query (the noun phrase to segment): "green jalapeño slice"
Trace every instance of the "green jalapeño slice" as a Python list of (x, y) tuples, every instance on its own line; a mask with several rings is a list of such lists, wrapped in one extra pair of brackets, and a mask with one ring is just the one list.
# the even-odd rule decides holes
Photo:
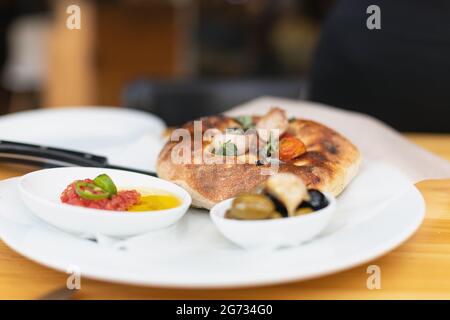
[(75, 190), (76, 192), (81, 198), (89, 200), (99, 200), (106, 199), (110, 197), (110, 194), (98, 186), (93, 183), (91, 183), (83, 181), (78, 181), (75, 185)]
[(93, 181), (95, 185), (99, 187), (104, 191), (108, 193), (110, 197), (117, 194), (117, 188), (116, 186), (110, 177), (106, 174), (99, 174)]

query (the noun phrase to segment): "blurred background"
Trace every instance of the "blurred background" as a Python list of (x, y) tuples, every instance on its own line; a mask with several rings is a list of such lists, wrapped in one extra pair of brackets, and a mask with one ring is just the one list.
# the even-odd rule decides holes
[[(402, 131), (421, 131), (450, 132), (449, 118), (450, 70), (436, 63), (448, 60), (449, 38), (436, 40), (443, 46), (434, 50), (434, 56), (421, 55), (413, 48), (418, 43), (423, 45), (443, 31), (442, 26), (426, 23), (432, 21), (443, 22), (449, 32), (450, 22), (444, 2), (439, 0), (441, 6), (422, 8), (416, 6), (414, 13), (429, 13), (429, 20), (413, 16), (406, 28), (398, 12), (405, 12), (408, 1), (402, 0), (390, 5), (388, 1), (342, 0), (72, 0), (1, 0), (0, 5), (0, 113), (4, 114), (29, 109), (58, 107), (72, 105), (109, 105), (143, 109), (161, 116), (169, 125), (176, 125), (199, 116), (221, 112), (246, 101), (263, 95), (312, 100), (373, 115)], [(382, 10), (382, 30), (369, 30), (366, 26), (366, 8), (372, 2), (380, 3)], [(81, 30), (70, 30), (66, 27), (67, 7), (73, 3), (81, 7)], [(425, 82), (433, 89), (422, 88)]]

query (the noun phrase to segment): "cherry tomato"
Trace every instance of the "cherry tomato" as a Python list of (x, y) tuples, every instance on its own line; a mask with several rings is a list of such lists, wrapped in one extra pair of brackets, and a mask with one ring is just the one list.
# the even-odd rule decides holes
[(304, 153), (306, 152), (306, 147), (303, 142), (299, 139), (295, 137), (291, 136), (281, 138), (279, 152), (280, 160), (285, 161), (289, 161), (298, 157)]

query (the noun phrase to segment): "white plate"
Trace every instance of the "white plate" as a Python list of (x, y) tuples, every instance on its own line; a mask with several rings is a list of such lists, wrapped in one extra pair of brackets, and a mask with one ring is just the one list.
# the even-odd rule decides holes
[(161, 135), (165, 128), (164, 122), (156, 116), (141, 111), (116, 107), (106, 107), (85, 106), (81, 107), (71, 107), (42, 109), (15, 113), (0, 117), (0, 139), (51, 146), (88, 152), (109, 157), (111, 164), (129, 166), (146, 170), (154, 170), (154, 162), (163, 142)]
[(213, 225), (205, 211), (191, 209), (177, 224), (166, 229), (133, 238), (123, 242), (94, 242), (78, 238), (53, 228), (40, 220), (25, 208), (20, 199), (17, 187), (18, 178), (0, 182), (0, 236), (5, 243), (21, 254), (37, 262), (61, 271), (67, 271), (69, 267), (77, 266), (85, 277), (123, 283), (168, 287), (205, 288), (255, 286), (307, 279), (337, 272), (367, 262), (388, 252), (406, 240), (419, 226), (424, 216), (425, 208), (421, 194), (406, 178), (395, 169), (386, 165), (365, 163), (358, 176), (344, 193), (338, 198), (336, 212), (326, 230), (315, 240), (297, 247), (274, 251), (267, 250), (249, 251), (237, 247), (224, 238)]

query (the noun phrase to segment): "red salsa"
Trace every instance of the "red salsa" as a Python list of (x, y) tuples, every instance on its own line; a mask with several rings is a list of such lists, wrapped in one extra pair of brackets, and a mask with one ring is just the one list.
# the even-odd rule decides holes
[[(83, 180), (77, 180), (70, 184), (66, 188), (61, 194), (60, 198), (63, 203), (89, 208), (119, 211), (126, 211), (139, 202), (141, 196), (139, 192), (135, 190), (125, 190), (117, 191), (106, 198), (100, 199), (88, 199), (81, 196), (77, 190), (77, 183), (79, 190), (84, 191), (85, 186), (91, 186), (95, 181), (91, 179), (85, 179)], [(102, 195), (102, 190), (93, 190), (89, 190), (89, 194), (94, 198), (96, 194)]]

